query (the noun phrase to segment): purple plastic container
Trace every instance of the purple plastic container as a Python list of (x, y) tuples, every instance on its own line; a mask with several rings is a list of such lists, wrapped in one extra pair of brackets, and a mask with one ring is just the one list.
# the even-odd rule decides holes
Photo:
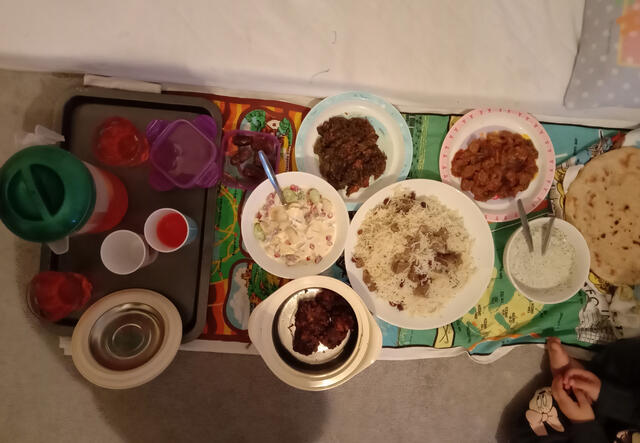
[(190, 122), (186, 120), (177, 120), (173, 121), (157, 120), (150, 122), (146, 129), (146, 135), (150, 145), (150, 154), (149, 158), (151, 166), (149, 181), (151, 186), (158, 191), (165, 191), (178, 187), (184, 189), (188, 189), (196, 187), (207, 188), (214, 186), (220, 179), (222, 168), (222, 151), (215, 142), (218, 132), (218, 128), (214, 119), (205, 115), (200, 115)]
[(258, 151), (263, 150), (274, 171), (278, 171), (281, 143), (275, 135), (266, 133), (242, 130), (226, 131), (222, 142), (224, 157), (224, 168), (222, 182), (225, 186), (247, 190), (252, 190), (267, 178), (258, 156)]

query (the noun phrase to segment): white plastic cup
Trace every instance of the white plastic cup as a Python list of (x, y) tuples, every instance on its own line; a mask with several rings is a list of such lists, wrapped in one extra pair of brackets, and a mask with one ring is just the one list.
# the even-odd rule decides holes
[[(148, 244), (156, 251), (164, 253), (168, 253), (176, 251), (194, 241), (198, 233), (198, 227), (195, 221), (189, 217), (174, 209), (170, 208), (161, 208), (150, 214), (145, 223), (144, 228), (144, 236)], [(175, 247), (171, 247), (162, 242), (158, 237), (157, 232), (158, 224), (163, 217), (173, 213), (180, 215), (183, 219), (187, 226), (187, 232), (185, 238), (179, 246)]]
[(149, 247), (142, 236), (134, 232), (127, 230), (119, 230), (113, 232), (106, 237), (102, 243), (100, 251), (101, 260), (106, 268), (113, 273), (120, 275), (128, 275), (152, 263), (156, 260), (158, 253)]

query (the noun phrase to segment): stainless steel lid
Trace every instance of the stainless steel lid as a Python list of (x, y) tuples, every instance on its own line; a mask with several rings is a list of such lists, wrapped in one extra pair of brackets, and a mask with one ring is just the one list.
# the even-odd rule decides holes
[(125, 371), (139, 367), (151, 359), (159, 350), (163, 341), (165, 333), (165, 326), (159, 312), (147, 303), (124, 303), (113, 307), (102, 314), (93, 325), (89, 334), (89, 349), (94, 359), (100, 364), (106, 368), (119, 371)]
[(354, 329), (350, 331), (340, 344), (332, 349), (320, 344), (315, 352), (310, 355), (304, 355), (293, 350), (293, 340), (295, 333), (295, 318), (298, 308), (298, 303), (304, 300), (315, 298), (317, 294), (328, 289), (322, 288), (306, 288), (292, 294), (281, 304), (274, 317), (272, 329), (272, 335), (275, 348), (281, 359), (291, 367), (302, 372), (313, 373), (322, 373), (331, 372), (338, 369), (346, 363), (356, 350), (359, 335), (357, 319)]

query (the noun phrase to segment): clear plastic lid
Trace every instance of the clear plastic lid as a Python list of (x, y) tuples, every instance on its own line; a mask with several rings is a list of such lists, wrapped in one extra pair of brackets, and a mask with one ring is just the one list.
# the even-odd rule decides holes
[(150, 181), (151, 186), (158, 190), (167, 190), (177, 187), (185, 189), (196, 187), (210, 187), (216, 184), (220, 178), (221, 166), (221, 152), (215, 141), (218, 129), (214, 119), (207, 116), (199, 116), (191, 122), (184, 120), (178, 120), (171, 122), (160, 120), (154, 120), (148, 126), (146, 131), (147, 137), (151, 143), (150, 159), (152, 166)]

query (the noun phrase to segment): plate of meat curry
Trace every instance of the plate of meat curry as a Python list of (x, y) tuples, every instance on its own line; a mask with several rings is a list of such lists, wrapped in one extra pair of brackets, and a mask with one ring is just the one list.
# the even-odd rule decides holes
[(303, 121), (297, 135), (295, 152), (296, 164), (298, 170), (322, 177), (338, 190), (349, 210), (355, 210), (365, 201), (379, 190), (391, 184), (405, 179), (410, 169), (413, 155), (412, 139), (407, 124), (396, 108), (382, 98), (363, 92), (348, 92), (324, 99), (311, 109)]
[(527, 113), (503, 108), (486, 108), (474, 110), (464, 115), (451, 127), (442, 144), (439, 161), (439, 168), (442, 181), (461, 190), (475, 201), (489, 222), (502, 222), (519, 218), (514, 200), (521, 199), (527, 213), (533, 211), (545, 198), (551, 187), (555, 169), (555, 154), (552, 142), (543, 126), (533, 117)]

